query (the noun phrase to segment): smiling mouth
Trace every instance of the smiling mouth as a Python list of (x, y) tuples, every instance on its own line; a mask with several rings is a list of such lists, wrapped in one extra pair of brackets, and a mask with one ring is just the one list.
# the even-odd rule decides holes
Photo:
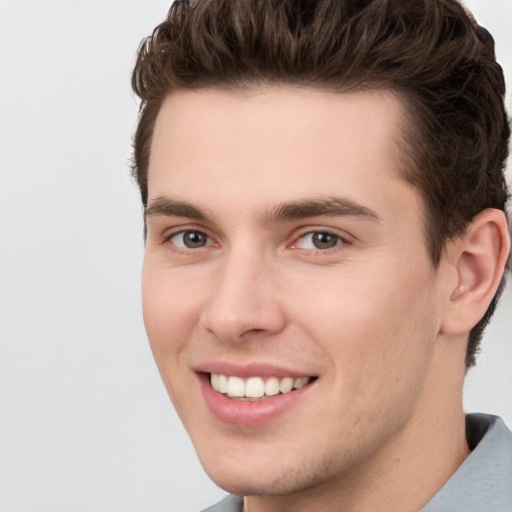
[(296, 378), (290, 377), (251, 377), (246, 379), (235, 376), (230, 376), (222, 374), (210, 373), (209, 378), (210, 384), (214, 390), (232, 399), (252, 401), (261, 400), (282, 394), (286, 394), (298, 389), (302, 388), (317, 378), (313, 377), (300, 377)]

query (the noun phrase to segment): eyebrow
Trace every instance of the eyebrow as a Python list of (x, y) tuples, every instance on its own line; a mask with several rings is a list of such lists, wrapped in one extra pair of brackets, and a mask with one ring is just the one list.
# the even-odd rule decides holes
[(325, 216), (329, 217), (346, 216), (350, 216), (361, 217), (376, 221), (382, 220), (374, 211), (347, 198), (330, 196), (325, 198), (299, 200), (295, 201), (282, 203), (271, 208), (266, 217), (267, 222), (274, 223), (303, 219), (311, 217), (320, 217)]
[(160, 216), (175, 217), (184, 217), (199, 221), (209, 221), (210, 217), (204, 210), (189, 203), (165, 197), (158, 197), (148, 206), (145, 212), (145, 219), (147, 220), (152, 217)]
[[(264, 216), (265, 221), (272, 224), (315, 217), (325, 217), (350, 216), (361, 217), (380, 222), (380, 217), (372, 210), (347, 198), (331, 197), (312, 199), (304, 199), (281, 203), (271, 207)], [(177, 217), (183, 217), (199, 221), (207, 222), (211, 221), (211, 217), (206, 211), (190, 203), (166, 197), (158, 197), (148, 206), (145, 212), (145, 220), (158, 216)]]

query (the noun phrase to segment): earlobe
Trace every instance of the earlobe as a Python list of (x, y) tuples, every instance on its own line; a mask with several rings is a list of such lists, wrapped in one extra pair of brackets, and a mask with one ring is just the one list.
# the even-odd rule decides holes
[(469, 332), (484, 315), (497, 290), (503, 276), (510, 248), (510, 238), (506, 216), (503, 211), (494, 209), (486, 209), (476, 216), (463, 235), (451, 242), (448, 250), (456, 268), (458, 279), (455, 287), (451, 291), (449, 302), (443, 322), (442, 331), (449, 334), (461, 334)]

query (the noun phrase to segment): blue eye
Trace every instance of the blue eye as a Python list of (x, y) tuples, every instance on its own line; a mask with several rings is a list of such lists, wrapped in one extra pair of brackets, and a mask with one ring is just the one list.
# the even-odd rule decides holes
[(180, 248), (189, 249), (196, 249), (204, 247), (212, 244), (212, 242), (206, 234), (200, 231), (190, 230), (182, 231), (171, 236), (169, 239), (174, 245)]
[(296, 245), (303, 249), (326, 250), (333, 248), (338, 245), (342, 244), (342, 239), (338, 236), (328, 232), (317, 231), (319, 232), (313, 232), (307, 233), (300, 237)]

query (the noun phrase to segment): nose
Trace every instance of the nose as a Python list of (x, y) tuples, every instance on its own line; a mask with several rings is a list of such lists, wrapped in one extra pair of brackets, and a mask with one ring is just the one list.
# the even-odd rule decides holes
[(254, 338), (263, 339), (276, 334), (284, 329), (286, 319), (282, 304), (278, 296), (276, 283), (278, 270), (275, 263), (265, 260), (263, 256), (250, 255), (243, 252), (239, 255), (234, 254), (227, 258), (218, 269), (208, 302), (203, 310), (203, 316), (202, 320), (204, 327), (218, 339), (227, 343), (237, 343)]

